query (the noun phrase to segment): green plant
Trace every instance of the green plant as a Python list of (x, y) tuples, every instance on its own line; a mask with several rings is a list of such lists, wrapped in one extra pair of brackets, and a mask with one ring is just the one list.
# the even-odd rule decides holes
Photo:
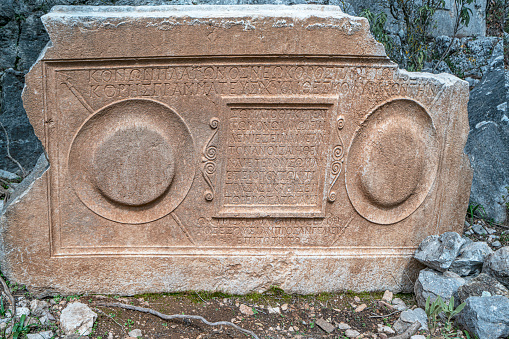
[(435, 71), (439, 64), (447, 56), (458, 32), (461, 27), (466, 27), (469, 25), (470, 19), (471, 14), (473, 14), (471, 8), (467, 7), (467, 5), (471, 5), (474, 0), (454, 0), (454, 3), (456, 11), (456, 17), (453, 30), (453, 35), (449, 44), (447, 48), (442, 55), (434, 67)]
[(63, 297), (59, 295), (55, 295), (54, 297), (53, 295), (53, 299), (56, 304), (58, 304), (63, 298)]
[[(471, 220), (471, 224), (473, 224), (474, 220), (474, 217), (477, 216), (483, 218), (486, 214), (486, 213), (483, 206), (480, 204), (474, 204), (470, 203), (468, 206), (467, 211), (467, 218), (468, 216)], [(482, 214), (478, 214), (478, 212), (479, 210), (479, 213), (482, 212)]]
[(23, 314), (18, 322), (13, 325), (12, 332), (13, 339), (17, 339), (17, 338), (21, 337), (28, 332), (29, 328), (28, 326), (25, 326), (26, 315), (24, 314)]
[(68, 302), (76, 300), (77, 300), (81, 297), (78, 295), (73, 295), (69, 296), (65, 297), (65, 298)]
[(443, 316), (445, 318), (444, 323), (444, 331), (440, 334), (445, 337), (449, 337), (449, 335), (452, 330), (452, 323), (451, 321), (453, 317), (460, 313), (465, 306), (465, 303), (460, 304), (456, 309), (454, 306), (454, 297), (452, 297), (447, 304), (443, 299), (439, 295), (432, 303), (430, 297), (427, 298), (425, 306), (425, 311), (428, 317), (428, 325), (430, 333), (430, 337), (435, 337), (439, 324), (439, 316)]
[(134, 325), (134, 321), (131, 319), (127, 319), (127, 320), (124, 325), (130, 329), (132, 329), (133, 325)]
[(452, 321), (451, 323), (452, 318), (458, 314), (462, 311), (466, 304), (466, 303), (459, 304), (457, 308), (454, 307), (454, 297), (452, 296), (447, 304), (443, 301), (442, 300), (443, 312), (444, 314), (447, 319), (445, 322), (445, 330), (449, 332), (450, 331), (452, 330)]
[(360, 14), (361, 16), (366, 18), (370, 25), (370, 29), (375, 39), (383, 44), (388, 55), (392, 50), (393, 45), (392, 40), (385, 29), (385, 25), (387, 21), (387, 13), (382, 12), (375, 14), (366, 8)]
[(417, 71), (421, 70), (428, 55), (428, 48), (426, 43), (428, 38), (430, 29), (433, 27), (434, 23), (433, 17), (437, 10), (443, 7), (445, 2), (444, 0), (387, 0), (391, 14), (396, 20), (404, 23), (405, 33), (402, 39), (402, 45), (403, 53), (407, 56), (408, 60), (401, 60), (406, 68), (411, 71)]
[(4, 298), (0, 297), (0, 316), (3, 317), (6, 315), (7, 309), (6, 311), (4, 304), (3, 299)]

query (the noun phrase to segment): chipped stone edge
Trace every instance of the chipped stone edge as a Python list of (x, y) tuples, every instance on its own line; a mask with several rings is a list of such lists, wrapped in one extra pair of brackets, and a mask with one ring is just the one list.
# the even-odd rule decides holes
[(186, 17), (193, 18), (233, 18), (250, 17), (254, 18), (275, 17), (285, 17), (297, 19), (305, 19), (310, 17), (329, 18), (340, 18), (344, 17), (358, 21), (361, 20), (367, 20), (365, 18), (352, 16), (341, 11), (340, 6), (330, 5), (315, 5), (303, 4), (301, 5), (171, 5), (149, 6), (69, 6), (61, 5), (53, 7), (50, 12), (42, 17), (43, 20), (71, 17), (102, 18), (136, 18), (140, 17), (145, 18), (164, 18), (173, 17), (182, 18)]
[(12, 194), (3, 206), (3, 208), (0, 212), (0, 227), (2, 228), (2, 218), (7, 210), (10, 206), (15, 204), (23, 198), (27, 194), (28, 194), (32, 187), (35, 182), (40, 179), (43, 175), (50, 167), (47, 157), (44, 152), (39, 158), (34, 168), (30, 174), (18, 185)]

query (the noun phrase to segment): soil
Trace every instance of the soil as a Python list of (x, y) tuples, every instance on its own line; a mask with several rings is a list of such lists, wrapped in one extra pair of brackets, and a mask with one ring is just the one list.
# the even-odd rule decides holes
[[(89, 305), (98, 315), (93, 332), (89, 337), (99, 339), (128, 337), (127, 333), (134, 329), (141, 329), (144, 338), (201, 338), (249, 338), (246, 335), (228, 326), (209, 326), (195, 320), (184, 320), (166, 321), (149, 314), (112, 307), (102, 307), (96, 305), (107, 302), (119, 302), (146, 308), (150, 308), (165, 314), (201, 315), (210, 322), (221, 321), (230, 321), (245, 329), (251, 330), (261, 338), (344, 338), (344, 330), (335, 329), (332, 333), (327, 333), (315, 323), (320, 318), (335, 326), (343, 322), (366, 337), (377, 338), (377, 324), (392, 326), (399, 316), (400, 312), (381, 302), (383, 293), (325, 293), (309, 296), (289, 295), (278, 289), (274, 288), (263, 294), (252, 294), (244, 296), (231, 296), (218, 293), (194, 292), (170, 294), (151, 294), (128, 297), (95, 295), (91, 296), (71, 297), (60, 300), (52, 298), (60, 303), (51, 307), (57, 319), (67, 302), (76, 300)], [(410, 307), (416, 307), (413, 294), (396, 294)], [(270, 313), (268, 308), (278, 308), (280, 313)], [(365, 309), (359, 312), (354, 311), (362, 304), (366, 305)], [(242, 314), (241, 309), (246, 309), (254, 314)]]

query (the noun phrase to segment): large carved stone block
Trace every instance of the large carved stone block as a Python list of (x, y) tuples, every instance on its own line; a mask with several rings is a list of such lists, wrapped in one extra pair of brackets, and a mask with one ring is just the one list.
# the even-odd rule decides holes
[(427, 235), (461, 230), (471, 183), (470, 165), (463, 152), (468, 130), (467, 111), (468, 83), (452, 76), (405, 72), (387, 58), (383, 46), (372, 39), (366, 19), (348, 16), (333, 6), (264, 6), (64, 7), (56, 7), (42, 19), (52, 40), (27, 76), (23, 100), (31, 122), (46, 151), (49, 167), (45, 158), (9, 202), (1, 218), (3, 248), (1, 254), (2, 271), (10, 280), (27, 285), (35, 294), (92, 292), (127, 294), (158, 291), (211, 290), (244, 293), (277, 285), (288, 291), (303, 293), (342, 290), (411, 290), (417, 264), (410, 258), (418, 245)]

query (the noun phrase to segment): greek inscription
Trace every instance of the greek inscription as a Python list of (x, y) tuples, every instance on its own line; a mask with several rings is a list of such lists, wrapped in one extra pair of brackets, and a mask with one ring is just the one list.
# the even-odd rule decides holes
[(205, 65), (189, 66), (124, 67), (92, 69), (86, 71), (87, 87), (83, 91), (83, 96), (94, 99), (100, 98), (115, 99), (138, 97), (165, 98), (176, 96), (246, 95), (328, 95), (332, 94), (349, 95), (371, 98), (380, 98), (398, 95), (432, 95), (437, 93), (441, 85), (429, 83), (422, 84), (408, 77), (397, 77), (394, 67), (380, 66), (365, 66), (279, 65), (235, 65), (227, 66)]
[(323, 179), (322, 166), (327, 149), (328, 107), (249, 107), (232, 107), (228, 119), (226, 143), (226, 167), (222, 192), (222, 201), (224, 206), (253, 206), (257, 205), (298, 206), (318, 206), (320, 197), (320, 183)]

